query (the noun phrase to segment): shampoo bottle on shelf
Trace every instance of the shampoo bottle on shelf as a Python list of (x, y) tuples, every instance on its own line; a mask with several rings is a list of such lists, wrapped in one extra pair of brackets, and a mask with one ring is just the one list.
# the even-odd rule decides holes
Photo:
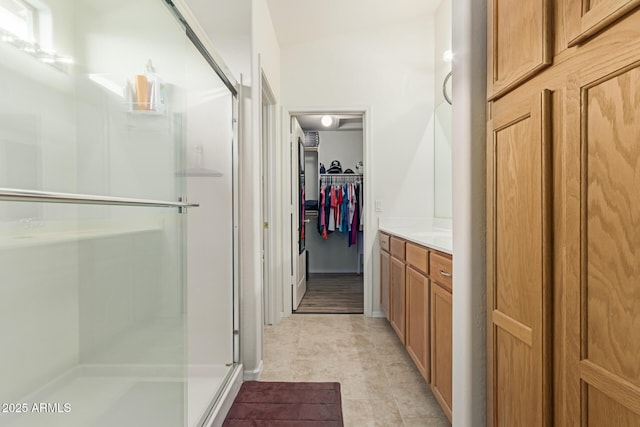
[(147, 77), (144, 75), (135, 75), (136, 99), (136, 105), (138, 110), (149, 110), (149, 94), (149, 83)]

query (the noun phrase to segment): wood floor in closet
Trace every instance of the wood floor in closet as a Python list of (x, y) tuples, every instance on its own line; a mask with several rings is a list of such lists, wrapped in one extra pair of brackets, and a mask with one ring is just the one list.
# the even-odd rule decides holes
[(307, 291), (295, 313), (310, 314), (360, 314), (364, 312), (363, 275), (353, 274), (311, 274), (307, 282)]

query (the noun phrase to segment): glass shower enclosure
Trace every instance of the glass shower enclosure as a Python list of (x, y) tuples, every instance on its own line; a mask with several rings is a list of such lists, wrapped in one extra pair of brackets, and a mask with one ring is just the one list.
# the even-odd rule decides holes
[(0, 0), (0, 295), (0, 426), (156, 426), (198, 426), (204, 423), (235, 365), (234, 318), (237, 314), (235, 263), (235, 167), (237, 98), (234, 87), (193, 40), (193, 35), (174, 9), (163, 0)]

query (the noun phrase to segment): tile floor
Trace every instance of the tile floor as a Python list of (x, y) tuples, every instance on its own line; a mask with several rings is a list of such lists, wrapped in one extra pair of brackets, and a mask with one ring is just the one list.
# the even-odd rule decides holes
[(263, 381), (336, 381), (341, 383), (344, 422), (346, 427), (382, 426), (399, 427), (419, 426), (448, 427), (450, 424), (395, 333), (385, 319), (366, 318), (362, 315), (330, 315), (298, 314), (285, 319), (278, 325), (265, 327)]

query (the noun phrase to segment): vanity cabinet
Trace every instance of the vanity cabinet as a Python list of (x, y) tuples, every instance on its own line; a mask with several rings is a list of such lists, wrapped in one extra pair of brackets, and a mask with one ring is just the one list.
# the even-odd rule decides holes
[(452, 382), (452, 256), (393, 236), (380, 233), (381, 289), (380, 303), (392, 327), (404, 345), (409, 355), (426, 382), (431, 384), (432, 392), (451, 422)]
[(431, 315), (430, 319), (431, 333), (431, 386), (434, 396), (451, 422), (452, 390), (452, 281), (452, 267), (451, 258), (432, 252), (430, 256), (430, 268), (431, 286), (430, 307)]

